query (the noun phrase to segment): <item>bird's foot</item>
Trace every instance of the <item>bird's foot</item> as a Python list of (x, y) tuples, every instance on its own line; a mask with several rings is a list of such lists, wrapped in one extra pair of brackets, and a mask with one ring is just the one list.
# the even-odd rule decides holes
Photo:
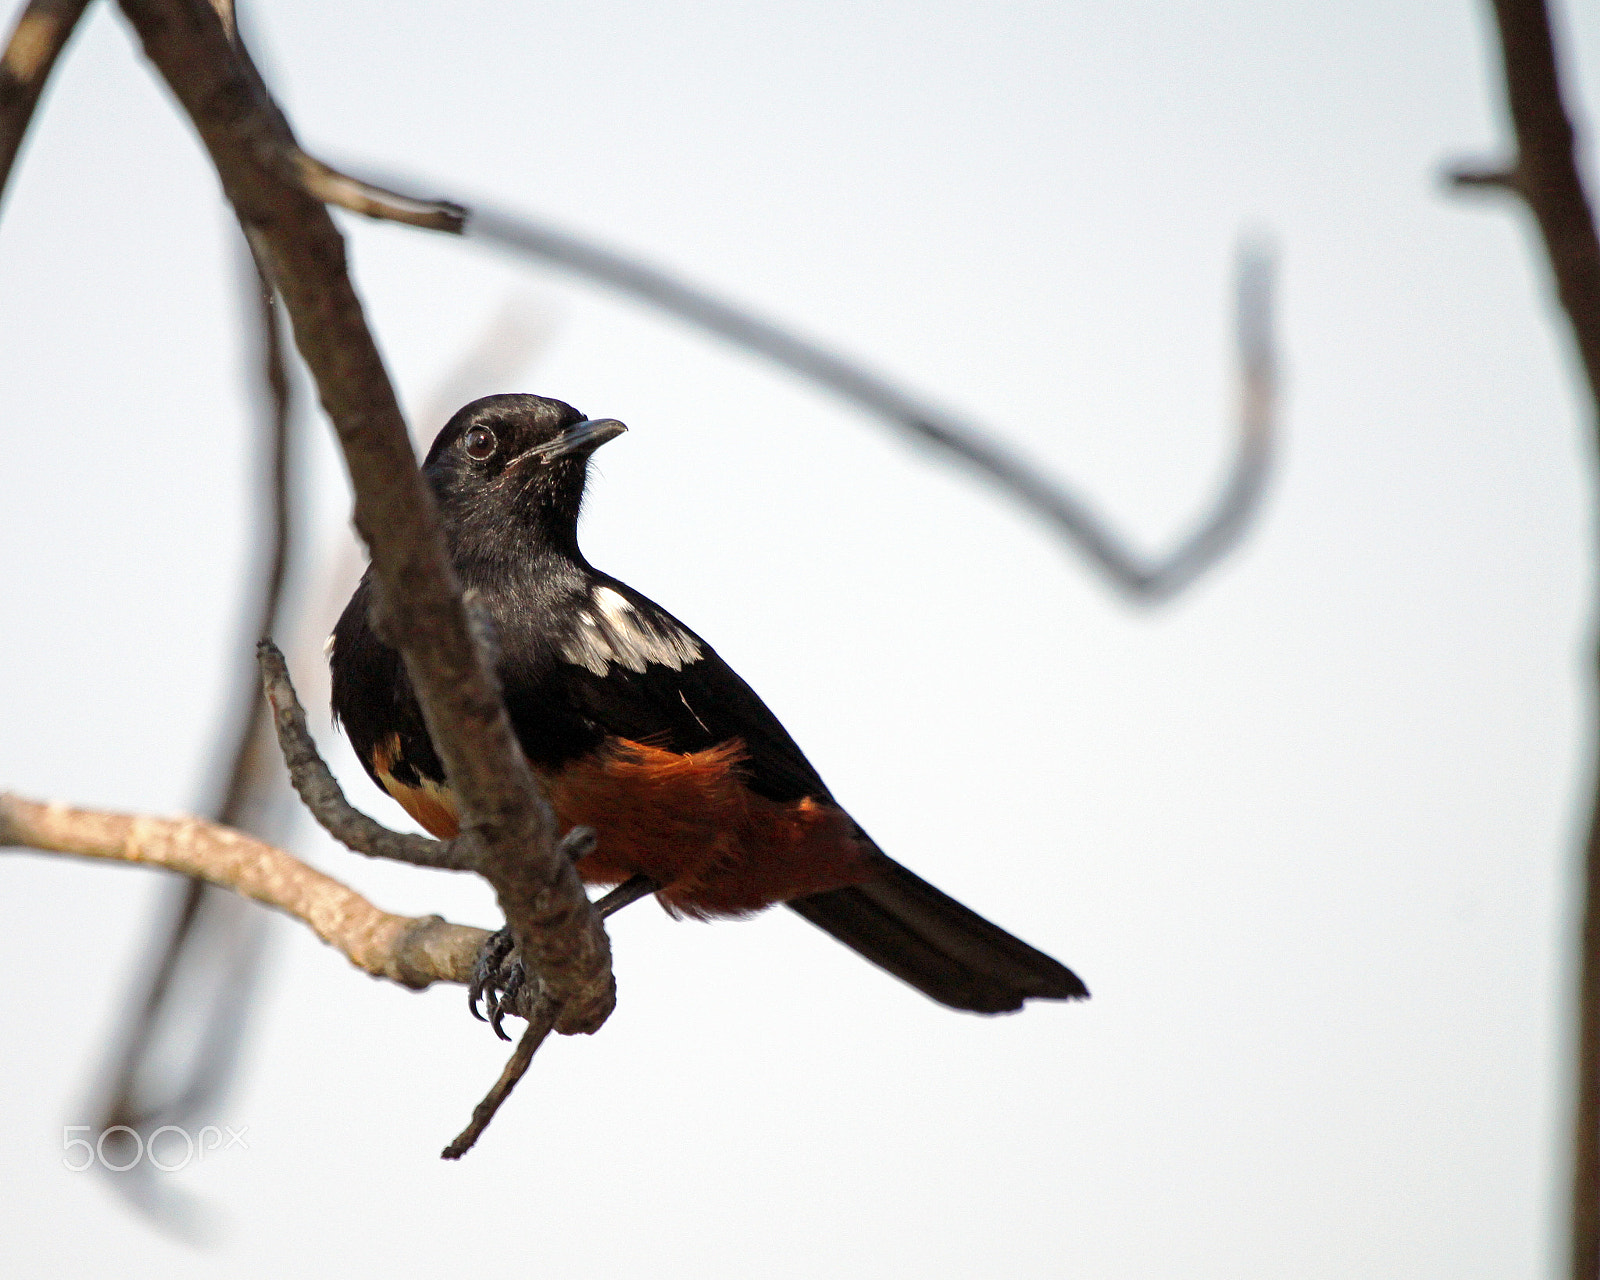
[[(527, 979), (526, 969), (520, 958), (513, 958), (515, 944), (510, 928), (506, 926), (489, 936), (478, 953), (469, 990), (469, 1008), (475, 1018), (488, 1021), (498, 1037), (509, 1040), (501, 1025), (504, 1016), (517, 1013), (516, 1000)], [(559, 845), (559, 852), (574, 863), (594, 850), (597, 839), (592, 828), (574, 827), (564, 836)], [(484, 1003), (487, 1018), (478, 1009), (480, 998)]]
[[(526, 981), (526, 970), (520, 957), (514, 957), (514, 942), (509, 926), (491, 935), (484, 943), (478, 955), (469, 989), (469, 1008), (476, 1019), (488, 1021), (497, 1036), (505, 1041), (511, 1039), (500, 1026), (505, 1016), (517, 1013), (517, 998)], [(477, 1008), (481, 998), (488, 1017)]]

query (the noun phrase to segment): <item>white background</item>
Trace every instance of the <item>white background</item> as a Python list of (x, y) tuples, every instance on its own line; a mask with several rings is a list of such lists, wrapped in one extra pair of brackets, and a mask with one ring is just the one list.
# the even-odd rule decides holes
[[(936, 1008), (781, 910), (747, 924), (675, 925), (646, 904), (614, 924), (621, 1006), (597, 1038), (550, 1044), (482, 1144), (459, 1166), (436, 1158), (504, 1060), (454, 987), (416, 996), (361, 976), (299, 926), (279, 925), (240, 1088), (216, 1114), (250, 1141), (176, 1177), (220, 1217), (211, 1253), (153, 1232), (101, 1179), (62, 1168), (61, 1127), (91, 1120), (95, 1074), (159, 897), (153, 874), (12, 852), (0, 860), (7, 924), (0, 932), (0, 1228), (8, 1273), (50, 1275), (545, 1273), (569, 1276), (1554, 1276), (1564, 1212), (1567, 993), (1578, 832), (1588, 786), (1591, 439), (1526, 221), (1505, 204), (1444, 195), (1441, 164), (1502, 150), (1496, 51), (1477, 5), (1192, 3), (913, 5), (279, 3), (248, 13), (282, 99), (310, 149), (525, 209), (690, 275), (979, 417), (1152, 549), (1173, 539), (1208, 502), (1229, 453), (1231, 259), (1240, 232), (1266, 227), (1281, 250), (1286, 442), (1262, 518), (1240, 552), (1171, 606), (1133, 608), (1005, 501), (826, 396), (618, 298), (436, 235), (345, 218), (359, 286), (406, 406), (418, 414), (506, 308), (541, 337), (505, 389), (550, 393), (633, 428), (600, 454), (584, 531), (589, 556), (684, 617), (763, 693), (852, 812), (892, 855), (1081, 972), (1095, 1000), (988, 1021)], [(67, 53), (13, 180), (0, 231), (0, 787), (87, 804), (168, 813), (203, 802), (219, 702), (235, 680), (254, 450), (227, 217), (203, 154), (106, 4)], [(390, 908), (494, 925), (488, 891), (458, 878), (363, 862), (302, 827), (294, 847)], [(344, 484), (320, 418), (306, 424), (322, 571), (341, 555)], [(1600, 102), (1600, 24), (1588, 10), (1570, 48), (1587, 102)], [(339, 767), (361, 804), (398, 821), (340, 746)], [(306, 628), (325, 625), (315, 589), (296, 606)]]

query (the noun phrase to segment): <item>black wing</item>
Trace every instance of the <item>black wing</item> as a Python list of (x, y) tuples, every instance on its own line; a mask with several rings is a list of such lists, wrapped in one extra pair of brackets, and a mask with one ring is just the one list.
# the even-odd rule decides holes
[[(816, 772), (778, 720), (753, 691), (703, 640), (654, 603), (617, 581), (597, 575), (571, 611), (562, 611), (565, 630), (554, 639), (560, 657), (556, 675), (573, 713), (597, 731), (688, 754), (740, 738), (747, 750), (747, 784), (757, 793), (782, 802), (809, 796), (832, 800)], [(1076, 999), (1088, 995), (1080, 979), (1055, 960), (1009, 934), (878, 852), (881, 870), (871, 881), (792, 900), (786, 905), (875, 964), (950, 1007), (984, 1013), (1016, 1010), (1029, 998)]]
[(726, 664), (705, 641), (655, 603), (618, 581), (596, 574), (586, 606), (574, 613), (571, 632), (557, 643), (562, 655), (558, 677), (574, 710), (606, 733), (683, 753), (705, 750), (738, 737), (747, 751), (746, 780), (752, 790), (773, 800), (788, 801), (804, 797), (831, 798), (818, 774), (779, 721), (743, 679)]

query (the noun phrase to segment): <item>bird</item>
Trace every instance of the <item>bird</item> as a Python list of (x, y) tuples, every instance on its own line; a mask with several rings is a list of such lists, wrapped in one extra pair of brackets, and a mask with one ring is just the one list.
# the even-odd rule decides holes
[[(744, 917), (781, 903), (877, 966), (948, 1008), (984, 1014), (1014, 1012), (1030, 999), (1082, 1000), (1088, 989), (1070, 969), (985, 919), (889, 858), (841, 807), (778, 718), (698, 634), (639, 592), (590, 565), (578, 546), (578, 524), (592, 452), (628, 429), (616, 419), (590, 419), (562, 401), (529, 394), (497, 394), (474, 400), (455, 413), (436, 437), (423, 463), (456, 574), (486, 628), (509, 722), (563, 829), (591, 828), (596, 839), (575, 865), (587, 884), (636, 886), (627, 901), (652, 891), (670, 915), (696, 919)], [(370, 566), (329, 637), (333, 711), (368, 774), (424, 828), (442, 840), (458, 835), (458, 808), (398, 652), (379, 638), (372, 619), (374, 587)], [(502, 930), (499, 955), (511, 945)]]

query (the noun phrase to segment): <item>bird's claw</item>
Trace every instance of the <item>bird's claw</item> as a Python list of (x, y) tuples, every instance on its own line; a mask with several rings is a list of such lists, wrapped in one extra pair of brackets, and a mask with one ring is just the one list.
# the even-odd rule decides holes
[[(506, 926), (489, 936), (479, 951), (468, 990), (469, 1008), (475, 1019), (488, 1022), (498, 1037), (508, 1041), (512, 1038), (502, 1029), (502, 1021), (507, 1015), (519, 1016), (517, 1008), (518, 997), (527, 980), (526, 968), (520, 958), (512, 958), (515, 946), (510, 927)], [(568, 831), (558, 846), (560, 853), (575, 863), (594, 850), (597, 842), (596, 834), (591, 828), (579, 826)], [(484, 1005), (484, 1012), (478, 1011), (480, 999)]]
[[(480, 950), (469, 986), (469, 1008), (475, 1018), (488, 1021), (497, 1036), (505, 1040), (511, 1039), (500, 1026), (504, 1017), (515, 1012), (516, 997), (526, 980), (526, 971), (520, 959), (510, 960), (515, 946), (509, 926), (489, 936)], [(477, 1008), (481, 998), (484, 1002), (487, 1017)]]
[(504, 982), (498, 996), (494, 996), (492, 987), (488, 999), (488, 1020), (495, 1034), (503, 1040), (509, 1041), (511, 1037), (502, 1030), (501, 1022), (506, 1015), (515, 1011), (517, 997), (526, 980), (525, 968), (520, 959), (512, 962), (503, 972)]

